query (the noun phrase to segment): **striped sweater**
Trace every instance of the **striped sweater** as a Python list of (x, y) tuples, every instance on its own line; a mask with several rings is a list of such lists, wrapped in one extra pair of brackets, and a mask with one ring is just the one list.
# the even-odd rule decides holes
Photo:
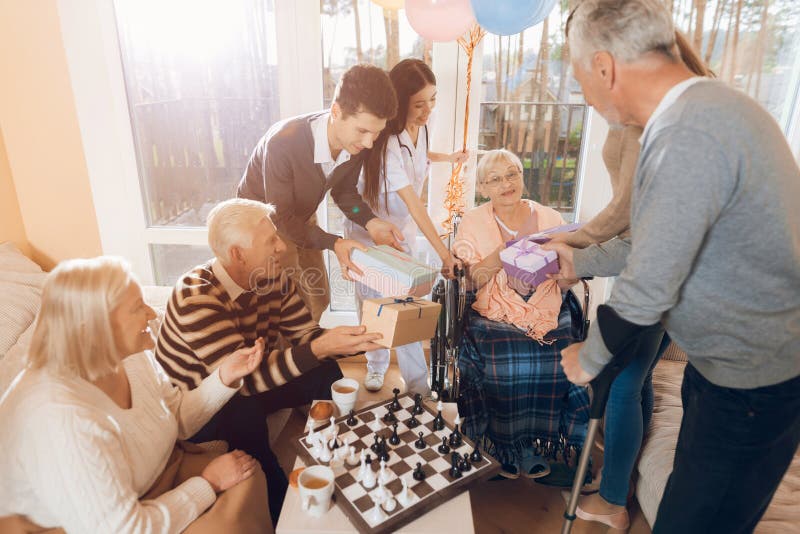
[[(246, 292), (233, 301), (215, 273), (210, 262), (196, 268), (182, 276), (171, 295), (159, 333), (155, 356), (176, 385), (183, 389), (194, 389), (221, 364), (222, 359), (239, 348), (252, 346), (259, 336), (265, 340), (264, 358), (259, 368), (244, 379), (244, 385), (240, 392), (246, 396), (270, 390), (282, 385), (317, 366), (319, 362), (311, 350), (310, 343), (324, 332), (313, 319), (290, 279), (285, 276), (254, 292)], [(291, 348), (282, 348), (279, 344), (279, 334), (290, 344)]]

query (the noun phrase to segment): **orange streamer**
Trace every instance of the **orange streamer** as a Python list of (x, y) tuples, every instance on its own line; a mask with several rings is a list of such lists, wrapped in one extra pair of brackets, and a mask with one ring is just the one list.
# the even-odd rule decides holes
[[(469, 124), (470, 99), (472, 76), (472, 69), (474, 50), (486, 33), (477, 23), (470, 31), (466, 39), (463, 35), (457, 42), (467, 55), (466, 92), (462, 150), (466, 150)], [(458, 163), (453, 167), (450, 179), (448, 183), (445, 201), (445, 207), (448, 211), (448, 217), (443, 223), (444, 230), (448, 233), (452, 230), (452, 219), (454, 214), (463, 215), (465, 205), (464, 200), (464, 180), (462, 176), (463, 163)]]

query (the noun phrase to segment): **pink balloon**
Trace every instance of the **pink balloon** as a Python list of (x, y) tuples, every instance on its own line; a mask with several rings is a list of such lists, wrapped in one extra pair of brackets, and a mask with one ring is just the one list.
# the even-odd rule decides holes
[(471, 28), (475, 21), (469, 0), (406, 0), (405, 7), (408, 20), (413, 29), (424, 39), (440, 42), (452, 41), (461, 36)]

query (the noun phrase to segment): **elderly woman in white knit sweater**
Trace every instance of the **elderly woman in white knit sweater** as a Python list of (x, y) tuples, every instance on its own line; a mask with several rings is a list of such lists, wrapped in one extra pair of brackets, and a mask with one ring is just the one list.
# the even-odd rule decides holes
[(0, 474), (0, 517), (0, 531), (36, 532), (38, 527), (63, 529), (69, 533), (273, 532), (266, 508), (266, 483), (258, 463), (240, 450), (221, 455), (175, 445), (177, 439), (193, 435), (237, 391), (242, 379), (260, 365), (263, 354), (263, 341), (227, 356), (201, 386), (185, 394), (172, 385), (150, 351), (155, 345), (147, 324), (156, 314), (143, 301), (141, 289), (124, 262), (111, 257), (64, 261), (50, 274), (44, 287), (42, 305), (26, 367), (0, 401)]

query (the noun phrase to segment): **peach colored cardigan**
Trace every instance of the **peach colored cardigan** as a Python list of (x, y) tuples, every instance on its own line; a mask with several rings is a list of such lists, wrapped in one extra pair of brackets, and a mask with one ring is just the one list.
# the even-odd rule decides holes
[[(473, 309), (483, 316), (489, 319), (513, 324), (526, 332), (528, 336), (540, 342), (547, 333), (558, 325), (558, 317), (562, 301), (561, 292), (554, 280), (549, 280), (539, 285), (533, 295), (526, 301), (515, 291), (509, 285), (506, 273), (501, 269), (477, 293)], [(467, 212), (459, 225), (453, 249), (454, 254), (469, 266), (475, 265), (494, 252), (504, 241), (494, 215), (494, 210), (490, 201)], [(522, 199), (537, 215), (539, 227), (533, 231), (541, 231), (565, 223), (560, 214), (555, 210), (526, 199)]]

